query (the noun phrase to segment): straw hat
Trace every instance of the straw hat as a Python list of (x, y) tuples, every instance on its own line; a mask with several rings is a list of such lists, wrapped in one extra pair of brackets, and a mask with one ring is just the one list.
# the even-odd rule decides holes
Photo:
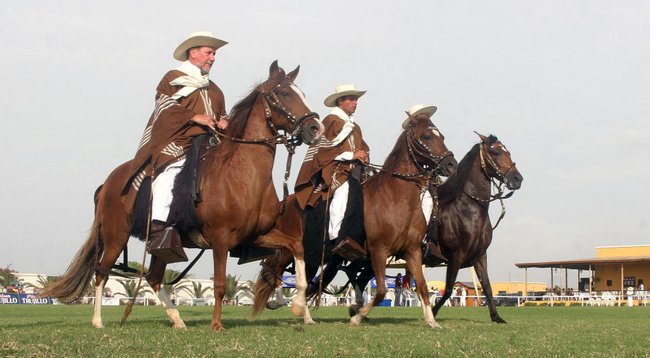
[(191, 34), (190, 34), (188, 38), (179, 45), (174, 51), (173, 56), (175, 60), (182, 61), (187, 61), (187, 55), (186, 53), (188, 49), (195, 47), (205, 46), (214, 48), (215, 50), (229, 43), (220, 39), (216, 38), (212, 32), (196, 32)]
[(345, 85), (340, 85), (335, 88), (335, 92), (327, 97), (324, 101), (324, 104), (328, 107), (336, 107), (336, 100), (341, 97), (346, 96), (353, 95), (359, 97), (363, 96), (366, 92), (366, 90), (359, 90), (355, 88), (354, 84), (343, 84)]
[(404, 120), (402, 124), (402, 128), (406, 129), (409, 123), (409, 121), (411, 117), (415, 117), (420, 114), (425, 114), (429, 117), (430, 117), (436, 112), (437, 108), (437, 107), (432, 105), (430, 106), (425, 106), (421, 104), (418, 104), (414, 105), (409, 109), (407, 113), (409, 116)]

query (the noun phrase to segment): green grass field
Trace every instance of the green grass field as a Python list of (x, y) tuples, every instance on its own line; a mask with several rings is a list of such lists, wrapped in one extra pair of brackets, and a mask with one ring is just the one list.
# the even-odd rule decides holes
[(433, 356), (602, 357), (650, 356), (650, 341), (649, 337), (650, 307), (503, 307), (498, 310), (508, 324), (502, 325), (491, 323), (487, 308), (444, 307), (437, 318), (443, 329), (430, 329), (422, 319), (422, 310), (418, 307), (378, 307), (371, 313), (369, 321), (359, 327), (350, 327), (345, 307), (320, 308), (312, 313), (317, 325), (305, 326), (286, 309), (264, 312), (258, 319), (250, 320), (250, 307), (226, 307), (223, 314), (224, 332), (211, 332), (210, 327), (212, 307), (179, 307), (187, 326), (187, 330), (173, 330), (160, 306), (136, 306), (125, 325), (118, 326), (125, 306), (104, 308), (104, 329), (94, 329), (90, 323), (93, 307), (85, 305), (52, 306), (0, 305), (0, 357), (59, 357), (82, 356), (121, 357), (254, 356), (283, 357), (324, 356), (420, 357)]

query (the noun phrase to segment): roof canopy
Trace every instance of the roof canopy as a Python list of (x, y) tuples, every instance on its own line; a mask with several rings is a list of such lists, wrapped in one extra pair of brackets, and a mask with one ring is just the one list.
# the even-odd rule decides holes
[(515, 265), (519, 268), (563, 268), (583, 270), (592, 270), (594, 265), (613, 264), (620, 264), (643, 263), (650, 264), (650, 257), (646, 256), (627, 256), (625, 257), (610, 257), (596, 258), (572, 260), (539, 262), (523, 263), (516, 263)]

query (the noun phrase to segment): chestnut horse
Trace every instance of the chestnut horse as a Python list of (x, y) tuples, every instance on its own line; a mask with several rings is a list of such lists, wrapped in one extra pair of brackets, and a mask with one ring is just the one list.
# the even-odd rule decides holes
[[(424, 304), (423, 312), (427, 323), (433, 327), (437, 326), (429, 304), (427, 290), (422, 269), (422, 259), (421, 242), (425, 235), (427, 225), (421, 206), (422, 195), (430, 186), (437, 183), (437, 174), (450, 175), (455, 171), (456, 162), (452, 154), (444, 144), (444, 137), (425, 114), (410, 119), (409, 125), (399, 137), (395, 146), (387, 158), (382, 170), (368, 179), (363, 185), (364, 219), (368, 250), (377, 280), (377, 295), (371, 305), (363, 308), (351, 320), (351, 325), (358, 325), (367, 314), (373, 305), (377, 305), (383, 298), (386, 292), (384, 279), (386, 260), (389, 255), (401, 256), (405, 258), (416, 281), (418, 291)], [(280, 283), (277, 278), (292, 259), (285, 253), (265, 260), (257, 285), (254, 312), (260, 312), (276, 286)], [(302, 240), (302, 216), (297, 205), (293, 205), (278, 221), (277, 228), (297, 240)], [(323, 273), (323, 288), (335, 275), (326, 275), (329, 268), (337, 269), (340, 259), (329, 262)], [(363, 269), (363, 262), (352, 262), (352, 270)], [(305, 322), (310, 323), (309, 311), (305, 310)], [(314, 267), (313, 263), (308, 262), (307, 267)]]
[[(287, 249), (295, 256), (298, 294), (294, 302), (296, 315), (302, 315), (305, 307), (305, 291), (307, 284), (305, 279), (302, 242), (276, 237), (263, 236), (274, 227), (280, 210), (280, 204), (271, 178), (277, 143), (313, 143), (319, 140), (324, 129), (316, 114), (309, 107), (302, 93), (294, 83), (299, 67), (287, 74), (274, 61), (271, 66), (268, 79), (259, 85), (246, 97), (233, 107), (227, 134), (219, 145), (207, 153), (203, 160), (201, 196), (203, 200), (197, 204), (196, 213), (201, 222), (200, 232), (213, 251), (215, 306), (211, 324), (212, 330), (224, 330), (221, 320), (222, 302), (225, 291), (227, 255), (230, 250), (243, 243), (261, 247)], [(108, 278), (109, 271), (127, 244), (132, 223), (130, 215), (131, 209), (124, 206), (121, 193), (129, 173), (130, 161), (115, 169), (96, 193), (95, 218), (90, 235), (61, 279), (46, 289), (45, 294), (70, 302), (80, 297), (94, 274), (96, 278), (95, 297), (101, 297), (102, 289)], [(166, 264), (152, 256), (147, 282), (158, 295), (174, 328), (184, 328), (185, 324), (161, 284)], [(92, 322), (95, 327), (102, 327), (101, 300), (96, 299)]]
[[(486, 299), (492, 321), (499, 323), (506, 323), (498, 314), (494, 303), (487, 268), (487, 249), (491, 243), (493, 231), (488, 212), (490, 201), (501, 198), (501, 185), (497, 185), (499, 194), (492, 197), (491, 188), (496, 179), (510, 190), (516, 190), (520, 188), (523, 179), (505, 146), (494, 136), (487, 137), (477, 133), (482, 141), (472, 147), (459, 164), (457, 172), (438, 188), (440, 212), (439, 211), (440, 223), (439, 240), (442, 252), (448, 260), (446, 275), (446, 288), (452, 288), (455, 282), (460, 268), (473, 266), (478, 277)], [(433, 310), (434, 316), (452, 294), (452, 289), (446, 289), (442, 298), (435, 305)]]

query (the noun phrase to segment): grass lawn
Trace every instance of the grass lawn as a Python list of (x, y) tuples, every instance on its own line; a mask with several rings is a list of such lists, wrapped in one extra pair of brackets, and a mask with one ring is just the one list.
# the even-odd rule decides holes
[(286, 308), (276, 311), (266, 311), (256, 319), (249, 319), (250, 307), (226, 307), (223, 314), (224, 332), (211, 332), (210, 327), (212, 307), (179, 307), (187, 326), (187, 330), (173, 330), (160, 306), (136, 306), (125, 325), (118, 326), (125, 306), (103, 308), (105, 329), (94, 329), (90, 323), (93, 307), (86, 305), (52, 306), (0, 305), (0, 357), (50, 357), (91, 356), (114, 357), (260, 356), (273, 357), (336, 356), (409, 357), (437, 356), (596, 357), (619, 357), (650, 356), (649, 331), (650, 307), (501, 307), (498, 312), (509, 324), (491, 324), (487, 308), (461, 307), (444, 307), (437, 318), (443, 329), (433, 330), (422, 320), (422, 310), (418, 307), (378, 307), (371, 312), (370, 320), (359, 327), (350, 327), (346, 307), (325, 307), (312, 312), (317, 325), (306, 326)]

